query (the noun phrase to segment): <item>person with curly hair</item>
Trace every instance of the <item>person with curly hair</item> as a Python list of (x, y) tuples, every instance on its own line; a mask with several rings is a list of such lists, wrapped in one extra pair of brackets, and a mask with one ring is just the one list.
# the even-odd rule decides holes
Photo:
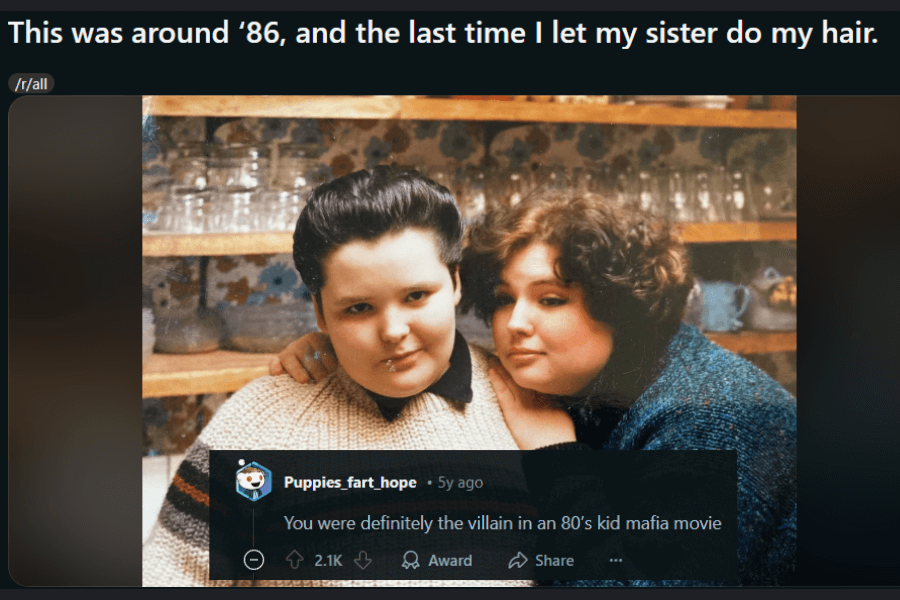
[[(469, 227), (460, 271), (463, 309), (472, 309), (492, 327), (497, 359), (488, 373), (516, 443), (525, 452), (523, 464), (528, 482), (545, 514), (599, 514), (608, 507), (603, 481), (594, 475), (569, 469), (559, 453), (558, 469), (535, 471), (548, 452), (587, 450), (732, 450), (737, 456), (737, 581), (599, 580), (591, 569), (580, 569), (575, 580), (548, 582), (566, 586), (777, 585), (789, 579), (796, 555), (796, 401), (784, 388), (749, 362), (709, 341), (697, 328), (681, 322), (693, 281), (685, 246), (670, 228), (650, 222), (643, 214), (612, 210), (600, 200), (563, 198), (544, 194), (531, 197), (514, 206), (492, 210)], [(281, 362), (298, 351), (296, 345), (280, 354)]]

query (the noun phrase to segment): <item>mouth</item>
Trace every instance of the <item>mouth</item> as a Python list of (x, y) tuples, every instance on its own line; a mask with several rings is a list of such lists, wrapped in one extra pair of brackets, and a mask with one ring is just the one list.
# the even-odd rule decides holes
[(506, 354), (508, 360), (517, 365), (522, 365), (527, 364), (535, 360), (544, 353), (526, 348), (511, 348)]
[(414, 365), (422, 350), (420, 349), (410, 351), (397, 354), (383, 361), (382, 364), (388, 367), (391, 372), (406, 369)]

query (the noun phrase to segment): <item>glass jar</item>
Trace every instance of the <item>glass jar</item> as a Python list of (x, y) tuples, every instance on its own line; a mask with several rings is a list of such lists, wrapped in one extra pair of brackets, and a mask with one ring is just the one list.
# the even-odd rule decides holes
[(696, 211), (698, 222), (717, 222), (723, 220), (721, 174), (717, 182), (715, 170), (702, 167), (698, 167), (691, 174), (691, 191)]
[(185, 188), (204, 189), (209, 185), (208, 166), (208, 159), (206, 153), (206, 145), (201, 142), (183, 142), (167, 152), (167, 157), (170, 180), (172, 185)]
[(451, 188), (451, 192), (456, 192), (455, 194), (458, 204), (465, 219), (472, 219), (479, 215), (484, 213), (487, 205), (488, 189), (490, 179), (484, 169), (470, 165), (458, 170), (454, 179), (457, 183), (455, 190)]
[(252, 189), (238, 188), (227, 188), (218, 191), (216, 195), (214, 216), (213, 220), (216, 231), (227, 233), (245, 233), (260, 230), (262, 217), (256, 192)]
[(560, 194), (571, 193), (572, 188), (567, 167), (560, 165), (553, 166), (540, 166), (534, 172), (535, 184), (547, 192)]
[(666, 219), (671, 218), (668, 202), (668, 175), (665, 169), (654, 168), (650, 169), (641, 169), (638, 174), (638, 209), (653, 218)]
[(261, 215), (260, 224), (261, 230), (272, 231), (293, 231), (300, 213), (304, 205), (303, 196), (299, 190), (268, 190), (257, 193), (259, 200), (259, 208)]
[(173, 233), (199, 234), (209, 231), (208, 225), (210, 205), (211, 190), (187, 188), (174, 185), (170, 187), (167, 200), (161, 210), (161, 230)]
[(587, 168), (578, 167), (573, 170), (572, 181), (575, 196), (578, 197), (592, 199), (599, 199), (604, 197), (604, 174), (601, 170), (589, 167)]
[(320, 152), (318, 144), (302, 144), (288, 143), (278, 145), (278, 160), (273, 187), (282, 190), (302, 190), (308, 193), (318, 183), (317, 178)]
[(268, 186), (270, 155), (270, 151), (267, 146), (259, 144), (243, 144), (239, 145), (218, 145), (212, 147), (209, 165), (210, 186), (218, 188), (238, 188), (251, 189)]
[(724, 205), (726, 220), (734, 222), (754, 221), (758, 218), (755, 205), (752, 200), (751, 189), (749, 182), (750, 170), (738, 167), (727, 170), (725, 181)]
[(531, 177), (531, 171), (527, 169), (511, 169), (502, 173), (502, 178), (505, 182), (505, 192), (508, 204), (513, 207), (528, 196), (533, 185)]
[(688, 193), (688, 181), (687, 174), (684, 170), (676, 168), (667, 169), (668, 196), (670, 220), (678, 222), (694, 222), (696, 219), (692, 196)]
[(616, 174), (614, 190), (613, 194), (615, 206), (622, 208), (635, 209), (639, 209), (640, 193), (640, 185), (638, 175), (630, 165)]

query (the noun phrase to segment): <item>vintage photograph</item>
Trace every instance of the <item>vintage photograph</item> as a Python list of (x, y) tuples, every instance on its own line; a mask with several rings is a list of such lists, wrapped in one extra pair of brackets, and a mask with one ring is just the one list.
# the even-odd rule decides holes
[[(145, 586), (260, 585), (460, 585), (459, 581), (256, 581), (209, 579), (210, 450), (721, 450), (737, 455), (737, 579), (726, 581), (672, 581), (580, 575), (572, 580), (491, 579), (462, 582), (463, 586), (778, 585), (788, 582), (796, 562), (797, 526), (797, 117), (795, 96), (144, 96), (142, 120), (142, 392), (143, 578)], [(594, 492), (565, 493), (578, 473), (528, 472), (527, 477), (549, 490), (555, 510), (594, 508)], [(242, 468), (238, 492), (253, 501), (271, 490), (271, 474), (255, 463)]]

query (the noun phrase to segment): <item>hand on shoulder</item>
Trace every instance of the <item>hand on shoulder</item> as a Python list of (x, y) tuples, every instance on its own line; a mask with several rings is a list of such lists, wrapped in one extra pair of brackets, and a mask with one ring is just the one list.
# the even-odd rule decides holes
[(489, 363), (488, 376), (499, 401), (507, 426), (520, 449), (530, 450), (560, 443), (576, 441), (574, 423), (568, 413), (554, 402), (542, 394), (519, 387), (497, 359), (492, 358)]

